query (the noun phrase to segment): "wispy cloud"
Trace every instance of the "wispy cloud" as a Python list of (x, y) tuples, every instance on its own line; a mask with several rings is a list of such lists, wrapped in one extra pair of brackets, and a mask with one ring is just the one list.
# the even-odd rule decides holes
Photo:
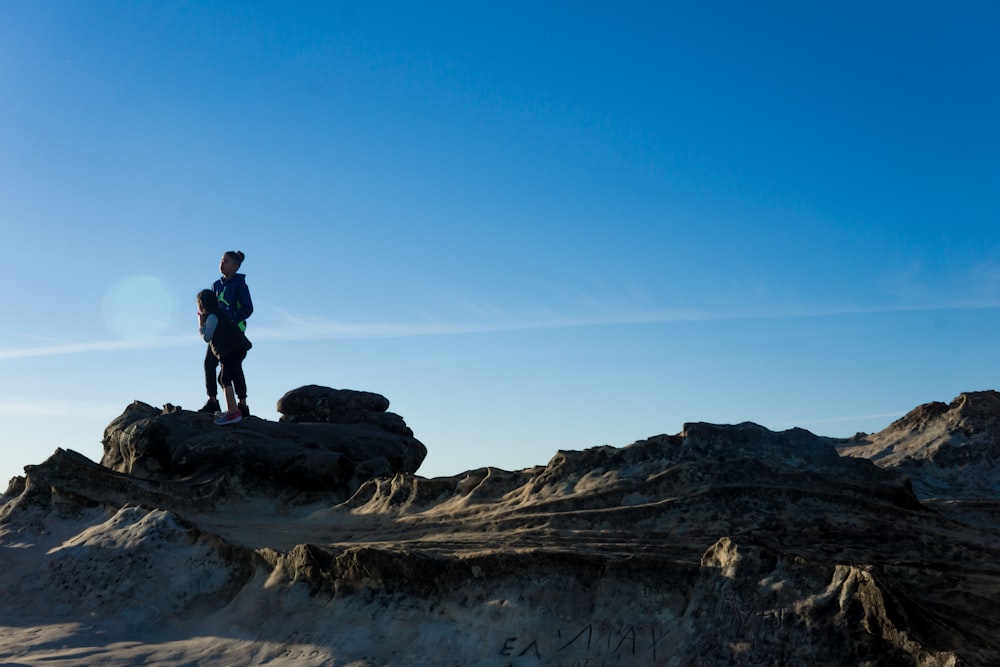
[(0, 330), (0, 335), (13, 339), (21, 339), (31, 343), (51, 345), (68, 344), (74, 342), (67, 338), (28, 332), (7, 330)]
[(908, 261), (887, 267), (880, 276), (875, 286), (888, 297), (900, 303), (913, 306), (913, 310), (942, 309), (997, 308), (1000, 292), (1000, 260), (992, 258), (966, 265), (959, 271), (938, 274), (933, 266), (918, 258), (913, 258)]
[(70, 342), (39, 346), (4, 349), (0, 349), (0, 360), (67, 355), (86, 353), (149, 349), (158, 349), (192, 344), (192, 338), (188, 336), (170, 336), (168, 337), (156, 337), (85, 342)]
[[(403, 338), (426, 336), (448, 336), (622, 324), (704, 320), (713, 318), (696, 313), (656, 313), (592, 317), (546, 316), (528, 320), (508, 321), (485, 319), (477, 321), (459, 322), (448, 321), (347, 323), (319, 318), (309, 318), (283, 313), (283, 321), (275, 325), (255, 327), (248, 332), (252, 340), (289, 341), (349, 339)], [(197, 336), (185, 335), (83, 342), (62, 342), (54, 344), (0, 349), (0, 360), (177, 347), (202, 345)]]
[(619, 324), (688, 321), (709, 318), (695, 313), (641, 313), (604, 316), (562, 316), (551, 314), (530, 319), (513, 320), (487, 319), (467, 321), (428, 320), (421, 322), (395, 323), (381, 322), (359, 323), (346, 323), (314, 318), (303, 318), (290, 316), (279, 326), (253, 328), (252, 339), (281, 340), (334, 339), (351, 338), (382, 338), (459, 335), (597, 326)]
[[(251, 340), (286, 341), (354, 339), (402, 338), (426, 336), (449, 336), (569, 328), (639, 324), (654, 324), (719, 321), (780, 320), (867, 315), (900, 312), (969, 310), (1000, 307), (995, 301), (974, 304), (881, 306), (830, 308), (817, 307), (729, 310), (709, 310), (687, 309), (622, 312), (606, 311), (602, 313), (581, 315), (562, 315), (555, 312), (540, 313), (532, 318), (516, 319), (484, 318), (465, 321), (427, 320), (416, 322), (381, 322), (351, 323), (313, 317), (305, 317), (279, 310), (276, 324), (251, 328)], [(58, 342), (53, 344), (0, 349), (0, 360), (134, 350), (155, 349), (202, 345), (197, 335), (177, 334), (168, 336), (83, 342)]]

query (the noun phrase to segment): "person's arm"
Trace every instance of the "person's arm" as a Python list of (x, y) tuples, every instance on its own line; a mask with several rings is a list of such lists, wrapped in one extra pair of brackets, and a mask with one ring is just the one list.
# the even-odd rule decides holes
[(253, 312), (253, 306), (249, 290), (245, 282), (237, 285), (236, 296), (236, 302), (237, 306), (233, 314), (233, 318), (234, 322), (238, 323), (246, 321)]
[(215, 314), (209, 313), (204, 319), (203, 325), (199, 327), (199, 332), (204, 341), (207, 343), (211, 341), (213, 337), (218, 324), (218, 319)]

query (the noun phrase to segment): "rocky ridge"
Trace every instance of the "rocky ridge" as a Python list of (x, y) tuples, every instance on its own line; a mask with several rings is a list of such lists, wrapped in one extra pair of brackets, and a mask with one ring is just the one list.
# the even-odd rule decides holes
[(877, 434), (858, 436), (839, 450), (844, 455), (868, 459), (883, 468), (899, 471), (911, 479), (918, 494), (925, 498), (973, 499), (1000, 498), (1000, 393), (992, 391), (962, 393), (950, 403), (932, 402), (919, 406)]
[[(106, 429), (103, 466), (64, 450), (14, 480), (0, 502), (0, 546), (5, 547), (0, 582), (0, 658), (26, 664), (85, 655), (113, 662), (142, 656), (158, 664), (441, 665), (987, 665), (1000, 663), (994, 619), (1000, 618), (1000, 538), (980, 504), (998, 501), (990, 471), (998, 439), (992, 391), (963, 394), (949, 406), (923, 405), (881, 433), (837, 441), (797, 429), (775, 433), (755, 424), (686, 424), (680, 434), (655, 436), (628, 446), (557, 452), (547, 465), (514, 472), (485, 467), (452, 477), (428, 479), (415, 475), (426, 451), (379, 395), (312, 386), (287, 394), (278, 405), (290, 416), (277, 424), (253, 418), (230, 432), (209, 427), (205, 415), (135, 403)], [(57, 656), (39, 638), (39, 626), (64, 635), (69, 647)], [(974, 485), (956, 483), (971, 470), (981, 477)], [(935, 454), (967, 446), (969, 457)]]

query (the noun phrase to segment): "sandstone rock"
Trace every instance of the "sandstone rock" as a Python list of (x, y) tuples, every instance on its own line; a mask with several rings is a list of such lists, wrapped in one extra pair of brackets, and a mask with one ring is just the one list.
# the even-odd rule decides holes
[(341, 497), (348, 497), (360, 483), (371, 476), (416, 472), (426, 455), (426, 447), (412, 436), (384, 428), (369, 420), (332, 423), (277, 423), (254, 418), (223, 428), (213, 425), (211, 415), (181, 410), (171, 405), (161, 411), (137, 400), (106, 428), (104, 436), (104, 453), (101, 464), (112, 471), (147, 480), (172, 481), (183, 479), (224, 479), (216, 485), (231, 494), (272, 495), (285, 499), (308, 492), (331, 492)]
[(937, 499), (939, 507), (949, 503), (952, 507), (978, 504), (982, 508), (1000, 501), (1000, 393), (992, 391), (962, 393), (949, 404), (933, 402), (919, 406), (881, 432), (855, 439), (839, 448), (842, 455), (869, 459), (880, 467), (902, 473), (910, 479), (918, 496), (925, 499)]
[[(686, 424), (680, 434), (656, 436), (625, 446), (557, 452), (546, 465), (513, 472), (485, 467), (452, 477), (425, 479), (408, 470), (365, 478), (356, 473), (345, 487), (301, 490), (311, 471), (290, 471), (278, 454), (304, 448), (359, 461), (373, 452), (342, 434), (339, 449), (328, 448), (328, 432), (406, 439), (367, 423), (268, 423), (254, 419), (227, 430), (201, 423), (209, 418), (176, 409), (158, 411), (137, 402), (108, 427), (104, 467), (61, 449), (0, 497), (0, 654), (30, 664), (52, 658), (51, 647), (60, 643), (92, 663), (225, 664), (545, 665), (755, 665), (946, 666), (1000, 664), (995, 619), (1000, 618), (1000, 549), (995, 524), (930, 509), (899, 469), (836, 453), (860, 442), (822, 438), (799, 428), (775, 433), (755, 424)], [(934, 405), (904, 424), (910, 436), (894, 439), (895, 453), (930, 434), (973, 438), (987, 430), (988, 410), (956, 405), (955, 419), (941, 425), (949, 411)], [(226, 433), (232, 442), (198, 440), (206, 433)], [(71, 633), (55, 643), (39, 627)], [(420, 454), (411, 442), (400, 456)]]
[(337, 389), (316, 385), (307, 385), (288, 392), (277, 401), (277, 411), (288, 417), (318, 421), (327, 421), (329, 416), (341, 412), (365, 411), (384, 412), (390, 407), (388, 399), (376, 393), (362, 391)]
[(308, 422), (348, 424), (355, 423), (370, 423), (392, 433), (412, 438), (413, 432), (406, 425), (401, 416), (387, 412), (389, 401), (385, 397), (375, 393), (331, 388), (315, 385), (308, 385), (288, 392), (280, 398), (277, 404), (277, 411), (283, 415), (279, 421), (297, 423)]

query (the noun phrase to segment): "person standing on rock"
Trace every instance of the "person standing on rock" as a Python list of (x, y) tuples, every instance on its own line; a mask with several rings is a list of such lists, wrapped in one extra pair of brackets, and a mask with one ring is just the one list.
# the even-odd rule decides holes
[[(244, 274), (238, 272), (246, 256), (240, 251), (226, 251), (221, 258), (219, 268), (223, 276), (212, 285), (218, 304), (219, 310), (244, 332), (246, 328), (246, 321), (253, 312), (253, 305)], [(216, 377), (216, 371), (219, 365), (219, 360), (209, 345), (204, 361), (205, 385), (209, 400), (198, 412), (216, 413), (222, 411), (217, 396), (218, 387)], [(249, 417), (249, 410), (246, 403), (244, 393), (240, 398), (239, 410), (243, 418)]]
[(216, 293), (212, 290), (207, 289), (200, 292), (197, 297), (199, 324), (199, 333), (208, 344), (209, 350), (219, 366), (218, 384), (223, 387), (227, 407), (227, 411), (216, 418), (215, 423), (219, 425), (235, 424), (242, 420), (246, 404), (247, 387), (242, 365), (251, 344), (241, 329), (223, 311)]

